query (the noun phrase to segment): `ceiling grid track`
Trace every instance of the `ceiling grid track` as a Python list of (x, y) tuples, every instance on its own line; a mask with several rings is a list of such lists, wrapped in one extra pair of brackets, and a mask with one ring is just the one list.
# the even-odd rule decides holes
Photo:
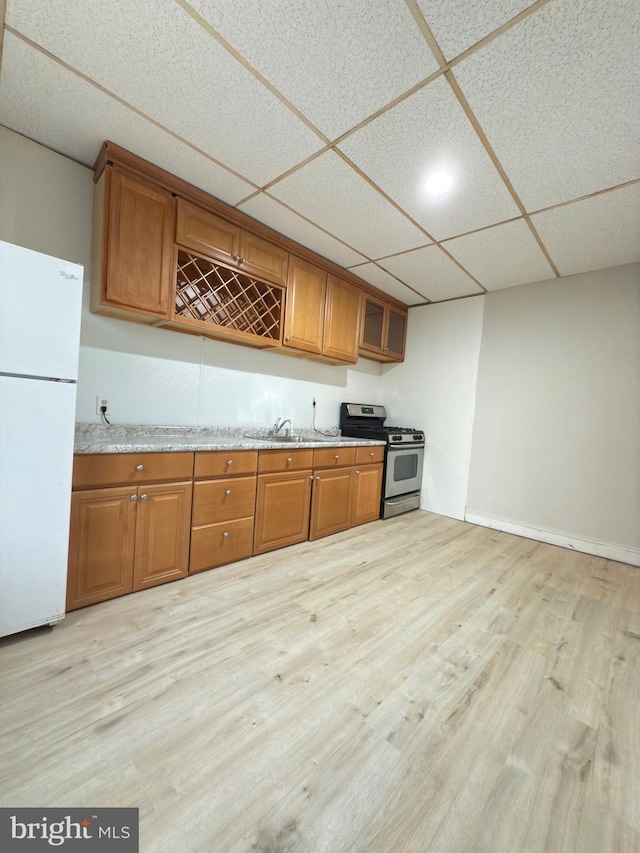
[[(379, 55), (389, 63), (380, 67), (389, 69), (393, 85), (384, 86), (377, 82), (359, 102), (360, 89), (348, 87), (349, 77), (332, 77), (334, 88), (315, 98), (308, 97), (304, 89), (288, 84), (291, 68), (305, 68), (307, 56), (315, 50), (316, 57), (334, 56), (334, 67), (343, 71), (342, 59), (349, 54), (339, 52), (338, 46), (321, 55), (321, 47), (332, 44), (329, 39), (334, 38), (333, 44), (351, 44), (355, 38), (354, 49), (365, 49), (376, 43), (368, 41), (358, 28), (367, 31), (369, 13), (374, 16), (374, 11), (365, 8), (365, 4), (349, 7), (343, 19), (334, 10), (328, 18), (300, 4), (308, 19), (298, 27), (291, 25), (291, 36), (300, 35), (298, 42), (272, 41), (282, 47), (283, 59), (288, 49), (298, 64), (273, 62), (264, 45), (271, 47), (271, 42), (263, 42), (260, 27), (286, 25), (282, 15), (265, 16), (260, 22), (246, 17), (242, 37), (237, 37), (239, 23), (223, 12), (209, 14), (205, 5), (201, 14), (196, 0), (175, 0), (166, 6), (172, 10), (170, 19), (176, 32), (182, 34), (181, 26), (193, 41), (193, 55), (203, 58), (202, 68), (220, 68), (228, 73), (228, 80), (238, 81), (235, 91), (241, 102), (244, 98), (243, 82), (245, 90), (265, 90), (257, 99), (265, 127), (273, 132), (263, 138), (272, 145), (270, 151), (278, 152), (278, 145), (273, 145), (273, 139), (284, 140), (288, 137), (273, 135), (274, 128), (290, 131), (293, 138), (298, 133), (295, 143), (284, 146), (280, 157), (256, 157), (256, 145), (247, 145), (240, 156), (227, 145), (216, 146), (218, 127), (210, 121), (201, 125), (207, 132), (199, 133), (200, 127), (190, 122), (186, 114), (156, 109), (153, 95), (144, 99), (153, 88), (131, 86), (121, 76), (102, 73), (109, 68), (109, 59), (103, 59), (103, 65), (87, 63), (66, 50), (64, 40), (48, 39), (47, 20), (43, 17), (40, 30), (31, 28), (31, 22), (24, 16), (22, 20), (10, 0), (0, 0), (0, 72), (4, 71), (10, 47), (12, 56), (28, 57), (23, 48), (20, 54), (13, 38), (5, 37), (6, 32), (101, 94), (113, 100), (120, 107), (108, 107), (108, 114), (127, 124), (121, 107), (169, 137), (175, 142), (164, 141), (156, 133), (152, 138), (163, 152), (183, 151), (175, 145), (183, 146), (192, 153), (182, 155), (202, 171), (208, 167), (193, 154), (242, 183), (240, 186), (232, 185), (236, 191), (228, 203), (237, 210), (260, 198), (266, 200), (255, 210), (272, 212), (266, 206), (268, 202), (277, 221), (279, 208), (282, 221), (290, 223), (290, 232), (309, 235), (310, 247), (314, 240), (353, 263), (343, 262), (345, 268), (356, 272), (361, 268), (361, 277), (371, 274), (373, 285), (376, 279), (388, 281), (390, 294), (404, 288), (427, 302), (448, 301), (478, 295), (508, 285), (499, 281), (506, 264), (496, 261), (503, 242), (511, 252), (511, 260), (522, 266), (530, 276), (534, 272), (542, 281), (548, 267), (556, 278), (562, 278), (560, 267), (566, 275), (566, 254), (562, 242), (558, 243), (550, 224), (559, 221), (545, 216), (550, 212), (639, 185), (640, 178), (622, 179), (632, 177), (635, 170), (628, 168), (629, 157), (622, 163), (627, 167), (595, 174), (597, 180), (567, 182), (567, 192), (532, 192), (529, 174), (510, 148), (510, 135), (504, 135), (495, 119), (502, 114), (488, 112), (484, 92), (474, 77), (477, 66), (495, 88), (500, 88), (503, 54), (508, 57), (507, 46), (517, 46), (524, 57), (530, 44), (535, 48), (537, 38), (540, 45), (547, 44), (553, 24), (564, 23), (564, 15), (568, 14), (560, 1), (536, 0), (514, 16), (503, 22), (499, 10), (478, 16), (479, 24), (470, 15), (473, 26), (453, 25), (454, 9), (430, 9), (423, 13), (424, 3), (422, 0), (405, 0), (395, 22), (405, 39), (402, 41), (413, 64), (394, 79), (394, 58), (400, 68), (402, 61), (395, 47)], [(419, 132), (418, 118), (426, 122), (419, 110), (428, 105), (425, 109), (441, 110), (440, 93), (447, 89), (455, 96), (464, 116), (452, 104), (451, 96), (447, 94), (447, 109), (457, 118), (448, 126), (460, 132), (459, 148), (444, 149), (453, 155), (460, 155), (460, 162), (466, 162), (464, 154), (469, 156), (468, 170), (472, 163), (482, 164), (478, 169), (479, 177), (471, 190), (462, 190), (450, 211), (427, 207), (421, 198), (417, 206), (411, 187), (406, 179), (404, 185), (384, 161), (391, 163), (380, 144), (376, 149), (377, 134), (396, 132), (396, 137), (390, 137), (387, 150), (395, 154), (405, 153), (409, 164), (417, 174), (428, 158), (424, 151), (420, 156), (411, 151), (410, 137), (399, 129), (406, 116), (415, 122), (415, 129)], [(501, 46), (495, 47), (463, 68), (458, 66), (544, 8), (550, 7), (537, 21), (504, 39), (504, 52)], [(638, 192), (632, 191), (630, 203), (624, 192), (607, 207), (607, 201), (600, 204), (605, 206), (584, 208), (581, 213), (576, 208), (575, 218), (588, 223), (593, 211), (625, 209), (625, 204), (633, 203)], [(354, 193), (351, 207), (348, 206), (349, 192), (342, 195), (347, 202), (346, 213), (353, 213), (351, 221), (343, 210), (342, 218), (333, 216), (332, 203), (339, 204), (337, 194), (342, 183)], [(447, 85), (442, 82), (433, 87), (433, 96), (418, 97), (391, 117), (367, 130), (370, 126), (444, 76)], [(353, 81), (361, 81), (366, 93), (366, 70), (374, 67), (363, 62), (346, 62), (343, 67), (354, 71)], [(496, 197), (492, 203), (480, 201), (476, 215), (464, 215), (461, 205), (477, 198), (470, 194), (481, 188), (478, 200)], [(331, 90), (337, 103), (350, 91), (355, 103), (342, 112), (324, 99)], [(127, 19), (127, 29), (122, 28), (121, 37), (126, 37), (147, 20), (142, 12)], [(227, 113), (231, 128), (237, 128), (247, 136), (252, 132), (251, 122), (237, 122)], [(493, 277), (494, 267), (480, 260), (485, 247), (489, 247), (498, 269), (498, 278)], [(180, 60), (175, 65), (175, 79), (193, 84), (198, 75), (181, 74)], [(433, 246), (433, 255), (419, 254), (412, 261), (395, 262), (397, 260)], [(379, 20), (375, 32), (392, 31), (389, 17)], [(319, 69), (329, 65), (309, 65), (316, 71), (303, 79), (304, 85), (313, 84)], [(550, 65), (550, 73), (559, 81), (564, 81), (562, 66)], [(100, 104), (100, 96), (81, 90), (88, 104)], [(143, 140), (152, 133), (136, 121), (137, 138)], [(264, 119), (269, 110), (284, 116), (280, 124)], [(503, 227), (503, 231), (475, 240), (462, 239)], [(502, 105), (521, 104), (514, 99), (496, 98), (488, 102)], [(545, 137), (538, 137), (539, 148), (531, 147), (536, 137), (534, 132), (529, 150), (544, 151)], [(360, 209), (364, 217), (364, 226), (350, 227)], [(51, 148), (51, 145), (36, 138), (37, 134), (21, 134)], [(336, 88), (336, 80), (345, 79), (345, 93)], [(209, 100), (210, 105), (220, 104), (220, 116), (226, 115), (221, 101)], [(430, 138), (436, 149), (441, 140), (434, 132)], [(320, 158), (326, 157), (315, 169), (304, 170)], [(167, 43), (159, 28), (156, 34), (161, 44)], [(330, 188), (323, 195), (323, 182), (327, 178)], [(530, 203), (528, 210), (515, 185)], [(539, 108), (546, 107), (546, 101), (532, 101)], [(367, 26), (363, 26), (358, 14), (367, 16)], [(107, 14), (103, 20), (114, 24), (115, 18)], [(639, 23), (635, 18), (629, 22), (631, 31)], [(224, 57), (219, 67), (214, 62), (213, 57)], [(11, 127), (11, 121), (6, 122), (7, 128), (21, 132), (20, 127)], [(338, 33), (347, 33), (344, 43), (339, 41)], [(59, 152), (76, 160), (77, 153)], [(224, 186), (225, 176), (218, 172), (219, 183)], [(609, 183), (610, 185), (591, 192), (584, 191)], [(297, 173), (303, 173), (296, 181), (287, 181)], [(504, 67), (522, 71), (521, 67), (506, 64)], [(630, 90), (622, 88), (628, 104)], [(571, 125), (557, 125), (563, 133)], [(477, 287), (478, 293), (467, 293), (464, 291)], [(219, 122), (223, 139), (226, 126)], [(431, 232), (447, 235), (436, 239)], [(599, 21), (609, 22), (609, 13)], [(524, 113), (516, 111), (514, 114), (522, 119)], [(339, 167), (336, 156), (347, 168)], [(218, 116), (210, 107), (208, 115)], [(622, 31), (618, 17), (618, 36)], [(601, 131), (601, 140), (609, 138)], [(444, 51), (454, 56), (448, 60)], [(553, 53), (543, 53), (547, 60)], [(158, 78), (163, 77), (158, 64)], [(254, 103), (248, 95), (246, 104)], [(249, 73), (258, 86), (246, 76)], [(546, 200), (555, 202), (541, 206)], [(430, 274), (426, 266), (433, 264)], [(385, 268), (385, 261), (394, 261)], [(423, 234), (424, 244), (418, 245)], [(575, 23), (567, 19), (568, 27)], [(271, 191), (278, 186), (277, 195)], [(172, 51), (167, 52), (169, 58), (173, 57)], [(480, 142), (484, 155), (475, 140)], [(354, 253), (358, 258), (353, 258), (348, 253)], [(252, 37), (244, 36), (248, 30)], [(174, 77), (169, 82), (170, 91)], [(383, 40), (378, 44), (390, 44)]]

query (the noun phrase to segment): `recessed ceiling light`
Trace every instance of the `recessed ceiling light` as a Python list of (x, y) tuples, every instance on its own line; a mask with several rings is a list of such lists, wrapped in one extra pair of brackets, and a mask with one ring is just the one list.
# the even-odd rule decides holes
[(428, 192), (434, 195), (439, 195), (447, 191), (452, 185), (453, 181), (450, 175), (444, 171), (440, 171), (430, 176), (425, 185)]

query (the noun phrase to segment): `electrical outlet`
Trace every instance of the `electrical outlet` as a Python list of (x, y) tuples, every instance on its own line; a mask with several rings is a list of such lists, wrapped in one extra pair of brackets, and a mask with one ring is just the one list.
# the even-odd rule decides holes
[(105, 414), (109, 414), (109, 403), (108, 399), (98, 396), (96, 399), (96, 414), (101, 416), (102, 412), (101, 409), (105, 406)]

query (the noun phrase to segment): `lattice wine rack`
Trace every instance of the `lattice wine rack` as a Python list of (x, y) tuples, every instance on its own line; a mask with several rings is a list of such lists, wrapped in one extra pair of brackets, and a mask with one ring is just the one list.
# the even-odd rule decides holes
[(254, 278), (247, 274), (191, 254), (184, 250), (179, 250), (178, 255), (176, 296), (175, 303), (176, 317), (192, 319), (263, 339), (267, 338), (276, 342), (280, 342), (283, 299), (283, 288)]

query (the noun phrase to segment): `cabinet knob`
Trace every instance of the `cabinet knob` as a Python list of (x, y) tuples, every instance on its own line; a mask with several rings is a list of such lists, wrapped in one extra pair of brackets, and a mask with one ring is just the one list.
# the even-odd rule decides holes
[(142, 494), (140, 498), (141, 501), (146, 501), (148, 499), (148, 495), (146, 494)]
[(357, 476), (358, 475), (360, 474), (360, 470), (356, 470), (355, 472)]
[(244, 264), (246, 262), (246, 258), (244, 257), (240, 257), (238, 263), (240, 264)]
[(134, 494), (130, 496), (130, 501), (135, 502), (137, 501), (137, 495)]
[(290, 336), (285, 336), (285, 341), (288, 342), (290, 341)]
[(226, 496), (231, 495), (231, 489), (226, 489), (225, 492)]
[(286, 461), (288, 465), (289, 464), (293, 461), (292, 457), (287, 457)]
[(227, 538), (229, 537), (229, 533), (228, 531), (224, 531), (223, 534), (223, 538)]
[(315, 479), (317, 481), (321, 480), (320, 479), (320, 476), (316, 476)]
[(232, 260), (236, 262), (240, 262), (241, 258), (239, 254), (238, 256), (237, 254), (232, 256)]
[(228, 460), (226, 464), (228, 467), (233, 465), (233, 460)]
[(142, 464), (138, 464), (136, 467), (136, 471), (143, 471), (144, 467)]
[(312, 474), (311, 476), (310, 474), (309, 479), (313, 481), (314, 478)]
[(339, 460), (340, 457), (339, 454), (336, 454), (334, 457), (336, 461)]
[(370, 452), (369, 455), (371, 457), (372, 457), (376, 454), (374, 452)]

